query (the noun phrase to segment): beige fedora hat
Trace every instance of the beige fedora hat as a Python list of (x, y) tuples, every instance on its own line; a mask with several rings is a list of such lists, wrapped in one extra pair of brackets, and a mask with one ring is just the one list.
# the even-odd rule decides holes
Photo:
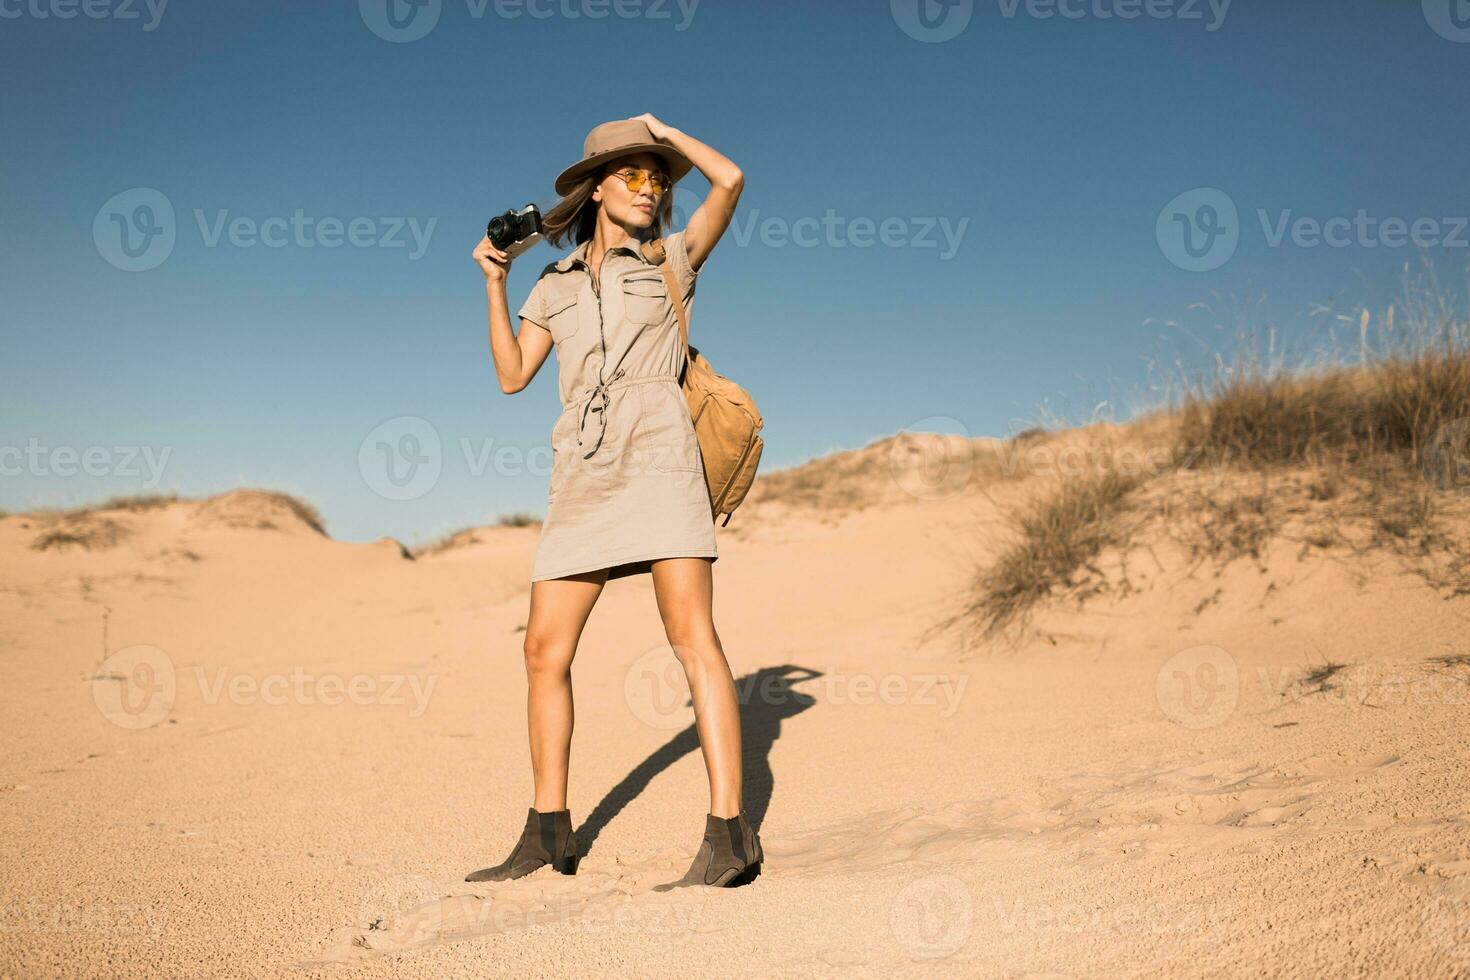
[(556, 178), (554, 189), (560, 195), (568, 194), (575, 184), (608, 160), (633, 153), (648, 152), (662, 156), (666, 161), (671, 182), (676, 182), (693, 168), (690, 160), (672, 146), (654, 139), (646, 123), (638, 119), (621, 119), (600, 124), (589, 132), (584, 142), (583, 158), (567, 168)]

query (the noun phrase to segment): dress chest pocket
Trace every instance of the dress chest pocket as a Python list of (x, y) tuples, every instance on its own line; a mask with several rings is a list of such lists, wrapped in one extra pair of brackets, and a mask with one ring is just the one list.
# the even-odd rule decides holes
[(666, 283), (661, 275), (640, 274), (622, 280), (622, 291), (626, 318), (632, 322), (646, 324), (662, 323), (671, 309)]
[(576, 334), (580, 326), (578, 294), (570, 291), (567, 295), (549, 300), (547, 313), (548, 325), (554, 341), (559, 344)]

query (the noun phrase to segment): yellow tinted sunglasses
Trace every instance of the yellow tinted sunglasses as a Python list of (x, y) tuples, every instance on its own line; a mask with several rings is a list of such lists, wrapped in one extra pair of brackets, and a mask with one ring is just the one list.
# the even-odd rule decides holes
[(610, 174), (620, 178), (626, 185), (629, 191), (636, 193), (642, 188), (645, 181), (649, 183), (650, 187), (654, 193), (661, 194), (668, 190), (671, 185), (671, 181), (668, 175), (662, 172), (650, 172), (642, 169), (624, 168)]

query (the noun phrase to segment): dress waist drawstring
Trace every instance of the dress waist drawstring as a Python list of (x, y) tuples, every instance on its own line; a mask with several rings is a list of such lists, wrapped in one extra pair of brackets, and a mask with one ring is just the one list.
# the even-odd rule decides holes
[[(578, 446), (583, 444), (583, 431), (589, 413), (598, 413), (601, 424), (596, 444), (584, 454), (582, 458), (590, 458), (600, 448), (607, 429), (607, 410), (610, 403), (610, 391), (638, 384), (657, 382), (672, 382), (677, 385), (680, 381), (676, 375), (667, 374), (640, 376), (621, 380), (626, 369), (620, 367), (609, 380), (599, 382), (586, 391), (585, 400), (580, 413), (578, 436)], [(594, 406), (593, 402), (600, 400), (600, 404)]]

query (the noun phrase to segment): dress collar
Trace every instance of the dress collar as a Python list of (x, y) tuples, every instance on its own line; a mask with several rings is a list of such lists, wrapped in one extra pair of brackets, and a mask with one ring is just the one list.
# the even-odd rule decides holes
[[(558, 271), (563, 272), (570, 271), (577, 260), (585, 261), (592, 241), (590, 238), (578, 245), (564, 258), (554, 263)], [(632, 255), (642, 264), (650, 264), (643, 254), (641, 246), (646, 243), (637, 239), (631, 238), (625, 243), (609, 248), (605, 255), (620, 251)]]

